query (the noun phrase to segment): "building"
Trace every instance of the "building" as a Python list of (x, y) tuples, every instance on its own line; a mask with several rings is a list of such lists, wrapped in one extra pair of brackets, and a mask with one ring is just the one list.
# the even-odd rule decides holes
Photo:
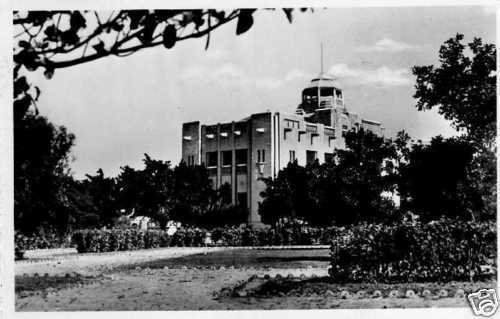
[(267, 112), (253, 114), (242, 120), (212, 125), (202, 125), (197, 121), (182, 124), (182, 160), (189, 165), (204, 164), (209, 172), (215, 188), (227, 183), (231, 185), (233, 204), (244, 205), (249, 209), (248, 223), (259, 224), (258, 206), (261, 199), (260, 194), (265, 188), (265, 184), (260, 178), (273, 177), (290, 162), (296, 160), (301, 166), (317, 160), (321, 163), (333, 157), (334, 150), (345, 147), (344, 135), (347, 131), (364, 129), (383, 136), (384, 129), (379, 122), (364, 119), (348, 111), (344, 103), (344, 98), (342, 90), (334, 86), (334, 80), (321, 73), (302, 92), (302, 101), (294, 113)]

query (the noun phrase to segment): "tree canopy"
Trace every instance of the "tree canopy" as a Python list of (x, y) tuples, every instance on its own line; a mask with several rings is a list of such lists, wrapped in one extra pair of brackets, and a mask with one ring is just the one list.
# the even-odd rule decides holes
[(303, 167), (294, 162), (289, 164), (279, 172), (275, 179), (269, 178), (264, 179), (266, 190), (261, 193), (263, 200), (259, 210), (264, 222), (273, 223), (283, 217), (304, 219), (313, 224), (350, 224), (363, 220), (381, 220), (391, 217), (393, 206), (392, 202), (381, 195), (385, 192), (391, 192), (395, 190), (395, 171), (390, 159), (395, 157), (395, 149), (391, 142), (368, 131), (361, 130), (357, 132), (351, 131), (346, 134), (346, 150), (336, 150), (333, 160), (321, 164), (317, 161)]
[(23, 119), (14, 123), (14, 206), (16, 227), (20, 227), (23, 231), (33, 231), (37, 226), (49, 224), (56, 228), (63, 227), (68, 221), (66, 213), (67, 196), (69, 164), (71, 159), (70, 150), (74, 143), (75, 136), (68, 132), (64, 126), (54, 126), (44, 117), (28, 112)]
[(439, 51), (439, 66), (430, 65), (413, 67), (413, 74), (417, 77), (415, 86), (416, 90), (414, 96), (417, 100), (417, 109), (422, 110), (435, 108), (458, 129), (463, 129), (470, 139), (490, 147), (494, 146), (496, 134), (496, 48), (494, 44), (483, 43), (482, 39), (476, 38), (470, 43), (466, 45), (462, 43), (464, 36), (458, 33), (454, 38), (447, 40), (441, 47)]

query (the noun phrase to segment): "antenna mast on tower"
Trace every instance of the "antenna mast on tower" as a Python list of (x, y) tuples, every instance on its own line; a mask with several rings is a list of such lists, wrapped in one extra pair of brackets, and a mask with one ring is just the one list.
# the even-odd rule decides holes
[(323, 42), (321, 42), (321, 55), (320, 74), (323, 75)]

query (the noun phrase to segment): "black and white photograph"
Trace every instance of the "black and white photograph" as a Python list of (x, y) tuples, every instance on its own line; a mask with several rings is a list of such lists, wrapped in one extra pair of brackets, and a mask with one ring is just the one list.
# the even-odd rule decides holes
[(497, 8), (495, 1), (471, 4), (375, 6), (298, 2), (288, 7), (283, 1), (262, 6), (198, 1), (199, 6), (149, 7), (81, 8), (15, 8), (7, 15), (12, 21), (10, 59), (5, 75), (13, 96), (1, 124), (12, 136), (11, 164), (10, 205), (4, 206), (3, 241), (13, 248), (2, 253), (12, 267), (12, 307), (16, 313), (42, 312), (185, 311), (226, 311), (236, 316), (235, 310), (329, 310), (327, 317), (341, 317), (337, 311), (353, 311), (353, 317), (370, 316), (371, 311), (422, 310), (420, 317), (447, 309), (460, 318), (494, 317), (497, 313)]

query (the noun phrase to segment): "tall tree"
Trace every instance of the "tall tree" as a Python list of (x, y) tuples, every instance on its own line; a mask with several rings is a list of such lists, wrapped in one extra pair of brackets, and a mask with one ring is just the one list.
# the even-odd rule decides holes
[(109, 177), (105, 177), (101, 168), (96, 173), (96, 175), (86, 174), (86, 180), (81, 182), (81, 187), (84, 191), (90, 198), (93, 206), (93, 210), (99, 217), (99, 226), (112, 226), (115, 220), (120, 214), (116, 199), (117, 195), (116, 179)]
[(453, 138), (445, 139), (439, 136), (432, 139), (429, 145), (420, 143), (413, 146), (409, 156), (409, 160), (401, 171), (402, 182), (400, 192), (407, 203), (406, 208), (422, 216), (424, 220), (436, 219), (442, 216), (457, 217), (468, 219), (481, 209), (481, 199), (469, 182), (467, 175), (467, 171), (473, 160), (474, 149), (470, 143), (460, 138)]
[(468, 45), (463, 44), (464, 35), (458, 34), (453, 38), (447, 40), (441, 47), (439, 53), (440, 66), (417, 66), (413, 67), (413, 74), (417, 76), (415, 98), (417, 98), (417, 109), (422, 110), (436, 108), (446, 119), (451, 120), (456, 129), (461, 129), (475, 150), (472, 161), (467, 170), (469, 185), (473, 186), (479, 193), (483, 203), (481, 213), (485, 216), (491, 216), (495, 214), (496, 196), (496, 84), (496, 48), (495, 44), (483, 43), (482, 39), (476, 38)]
[(387, 213), (391, 213), (392, 209), (392, 202), (383, 197), (381, 193), (394, 191), (396, 182), (395, 177), (395, 169), (393, 164), (393, 160), (396, 156), (396, 150), (392, 142), (376, 135), (369, 131), (360, 130), (359, 132), (350, 131), (346, 135), (345, 139), (347, 149), (338, 151), (338, 157), (337, 178), (339, 179), (340, 193), (345, 212), (341, 212), (342, 216), (338, 216), (337, 219), (341, 219), (343, 223), (351, 222), (359, 220), (379, 220), (385, 218)]
[(414, 96), (417, 100), (417, 109), (422, 110), (437, 108), (439, 113), (452, 122), (456, 129), (463, 129), (471, 140), (493, 148), (496, 135), (496, 48), (494, 44), (483, 43), (482, 39), (476, 38), (467, 46), (471, 54), (466, 51), (466, 45), (462, 43), (464, 36), (458, 33), (454, 38), (447, 40), (441, 47), (439, 51), (440, 66), (429, 65), (412, 67), (413, 74), (417, 76)]
[(117, 196), (117, 206), (121, 209), (125, 209), (129, 212), (133, 211), (137, 215), (141, 215), (151, 217), (160, 222), (163, 226), (168, 219), (172, 198), (173, 176), (169, 161), (154, 160), (148, 154), (144, 154), (144, 170), (137, 170), (126, 166), (122, 168), (117, 180), (117, 186), (119, 193)]
[(274, 223), (283, 217), (294, 218), (298, 218), (310, 220), (310, 217), (315, 209), (313, 200), (311, 193), (312, 185), (315, 181), (307, 168), (298, 165), (297, 160), (288, 164), (286, 167), (279, 171), (276, 178), (263, 178), (263, 181), (266, 185), (266, 189), (261, 194), (263, 200), (259, 208), (259, 213), (264, 223)]
[(393, 191), (396, 185), (395, 170), (392, 160), (395, 156), (395, 148), (391, 142), (368, 131), (360, 130), (359, 132), (349, 131), (346, 136), (346, 150), (336, 150), (335, 160), (320, 164), (316, 161), (303, 167), (294, 162), (280, 171), (275, 179), (268, 178), (263, 180), (268, 187), (261, 194), (264, 200), (258, 210), (264, 222), (274, 222), (282, 217), (299, 218), (304, 219), (313, 224), (350, 224), (363, 220), (384, 220), (391, 216), (393, 209), (392, 201), (384, 198), (381, 193), (388, 191)]
[(52, 124), (44, 117), (29, 112), (20, 120), (14, 123), (14, 195), (15, 229), (27, 232), (32, 232), (42, 227), (55, 227), (63, 231), (69, 221), (64, 202), (67, 202), (66, 191), (68, 184), (66, 178), (69, 174), (70, 150), (74, 143), (74, 135), (68, 132), (64, 126), (56, 126)]

